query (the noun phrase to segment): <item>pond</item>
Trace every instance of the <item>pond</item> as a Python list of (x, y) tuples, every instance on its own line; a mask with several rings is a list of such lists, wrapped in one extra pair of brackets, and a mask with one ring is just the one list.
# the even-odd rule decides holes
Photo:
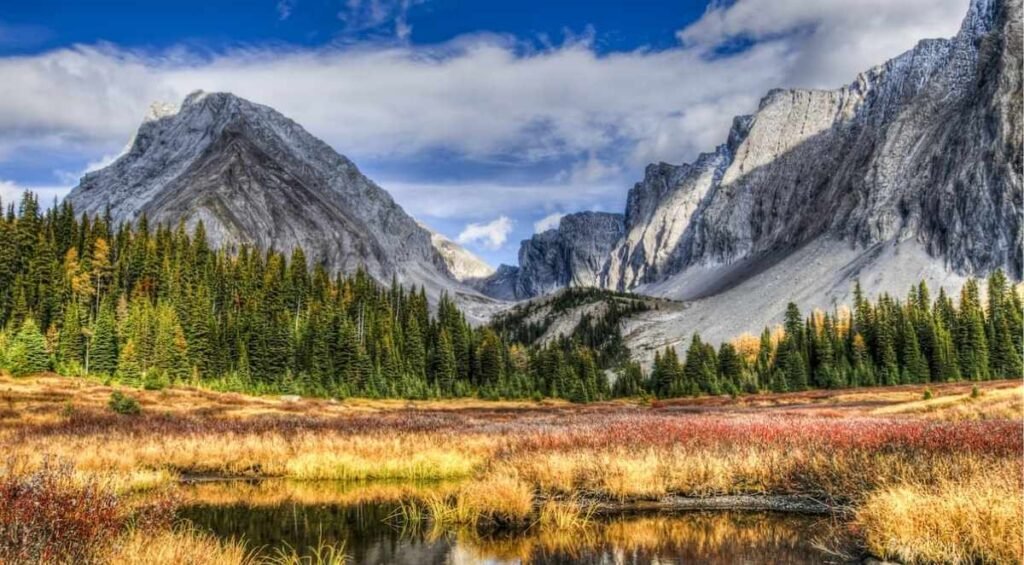
[(435, 486), (426, 485), (364, 485), (300, 484), (273, 481), (256, 484), (238, 482), (189, 486), (191, 500), (180, 513), (183, 517), (223, 538), (242, 538), (251, 547), (272, 553), (276, 548), (291, 547), (306, 555), (320, 543), (343, 546), (351, 564), (418, 564), (525, 563), (548, 564), (575, 563), (600, 564), (663, 563), (764, 563), (781, 564), (840, 563), (849, 561), (819, 548), (836, 524), (831, 517), (762, 512), (644, 512), (595, 516), (587, 526), (569, 531), (546, 531), (538, 525), (519, 532), (479, 532), (475, 528), (439, 527), (423, 522), (414, 527), (397, 519), (398, 498)]

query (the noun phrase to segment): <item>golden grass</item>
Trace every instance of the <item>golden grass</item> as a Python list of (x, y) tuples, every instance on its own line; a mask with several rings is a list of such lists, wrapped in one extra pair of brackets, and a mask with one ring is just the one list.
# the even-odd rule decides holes
[(182, 524), (174, 528), (155, 531), (142, 531), (133, 529), (116, 539), (109, 549), (100, 556), (101, 562), (113, 565), (127, 564), (138, 565), (343, 565), (349, 561), (343, 544), (337, 546), (321, 543), (317, 547), (303, 548), (282, 547), (268, 553), (260, 552), (261, 548), (248, 548), (242, 540), (221, 540), (211, 534), (188, 524)]
[(252, 483), (237, 481), (207, 481), (179, 486), (174, 492), (186, 503), (209, 505), (245, 505), (255, 507), (272, 507), (286, 504), (351, 506), (366, 504), (399, 504), (413, 500), (421, 500), (429, 496), (451, 494), (459, 486), (458, 482), (443, 481), (439, 482), (378, 482), (297, 481), (286, 479), (270, 479)]
[(44, 446), (21, 443), (10, 446), (9, 454), (22, 457), (37, 467), (47, 455), (74, 463), (79, 471), (96, 474), (117, 474), (138, 489), (176, 480), (178, 472), (236, 476), (256, 475), (311, 480), (357, 480), (380, 479), (435, 480), (467, 477), (485, 464), (498, 446), (495, 440), (485, 437), (466, 438), (457, 442), (433, 435), (414, 434), (392, 437), (307, 432), (289, 435), (275, 433), (243, 434), (202, 434), (178, 436), (120, 434), (116, 430), (106, 434), (48, 437)]
[[(1020, 457), (977, 453), (968, 448), (941, 451), (863, 448), (821, 450), (811, 446), (750, 441), (706, 442), (664, 442), (637, 429), (617, 428), (619, 435), (593, 442), (607, 422), (627, 424), (638, 415), (647, 424), (668, 426), (695, 416), (625, 403), (578, 406), (531, 403), (352, 401), (303, 400), (299, 403), (190, 389), (130, 392), (143, 405), (143, 415), (134, 420), (111, 416), (105, 405), (112, 389), (92, 380), (51, 377), (16, 379), (0, 376), (0, 450), (31, 468), (39, 467), (47, 455), (71, 462), (83, 477), (102, 477), (119, 492), (140, 492), (173, 482), (186, 473), (293, 478), (285, 492), (254, 486), (248, 502), (327, 499), (348, 503), (385, 500), (407, 503), (407, 514), (426, 515), (444, 524), (523, 524), (535, 519), (556, 532), (580, 519), (567, 508), (535, 504), (535, 496), (573, 499), (580, 494), (611, 499), (656, 499), (666, 495), (703, 496), (722, 494), (795, 493), (832, 498), (863, 508), (858, 515), (879, 551), (911, 561), (941, 554), (942, 541), (928, 529), (942, 528), (944, 489), (950, 489), (950, 532), (977, 521), (992, 530), (977, 538), (964, 559), (995, 559), (1014, 539), (1020, 547), (1021, 531), (993, 513), (970, 516), (972, 495), (1020, 501), (1024, 493), (1019, 481), (992, 482), (988, 491), (978, 490), (979, 478), (1022, 472)], [(971, 384), (931, 385), (936, 397), (922, 401), (924, 387), (765, 395), (733, 401), (722, 398), (697, 399), (690, 407), (728, 422), (750, 417), (778, 423), (799, 414), (801, 425), (853, 418), (881, 429), (916, 419), (963, 420), (999, 419), (1020, 421), (1024, 390), (1018, 382), (980, 383), (981, 397), (970, 399)], [(444, 480), (452, 483), (423, 489), (382, 485), (331, 493), (325, 481)], [(927, 508), (935, 523), (883, 519), (892, 508), (917, 508)], [(230, 498), (209, 486), (207, 498)], [(970, 430), (972, 422), (943, 425)], [(587, 433), (561, 437), (578, 426)], [(690, 401), (672, 401), (672, 409)]]
[(532, 487), (513, 475), (502, 473), (465, 483), (450, 493), (431, 493), (424, 497), (421, 502), (426, 514), (438, 524), (474, 525), (482, 523), (513, 524), (523, 524), (527, 523), (533, 511), (533, 501), (534, 495)]
[(544, 503), (539, 512), (538, 522), (544, 530), (566, 531), (580, 530), (590, 526), (596, 509), (596, 505), (590, 504), (583, 504), (576, 499), (571, 499), (567, 501), (558, 501), (550, 500)]
[(1021, 531), (1024, 526), (1024, 501), (1021, 497), (1020, 476), (997, 471), (977, 475), (966, 481), (946, 482), (937, 486), (900, 485), (871, 494), (857, 512), (857, 521), (863, 529), (868, 547), (874, 554), (906, 563), (1024, 563)]
[(116, 540), (112, 547), (103, 555), (103, 561), (112, 564), (130, 563), (134, 565), (256, 565), (257, 561), (241, 541), (222, 541), (210, 534), (189, 526), (180, 526), (171, 530), (151, 531), (131, 530)]
[(1024, 385), (1011, 388), (996, 388), (987, 390), (977, 398), (973, 398), (969, 392), (936, 397), (926, 400), (922, 399), (885, 406), (871, 411), (872, 415), (916, 415), (937, 419), (954, 421), (996, 419), (1018, 419), (1024, 416)]
[(360, 444), (358, 451), (365, 451), (361, 454), (351, 452), (356, 450), (333, 452), (318, 451), (305, 453), (290, 458), (285, 465), (283, 474), (289, 477), (302, 480), (392, 480), (397, 479), (420, 480), (437, 480), (462, 478), (468, 476), (483, 463), (483, 457), (460, 450), (434, 448), (416, 449), (409, 445), (372, 446), (369, 450)]
[(322, 417), (338, 417), (401, 410), (424, 410), (446, 412), (457, 412), (471, 410), (499, 410), (572, 409), (573, 405), (564, 400), (548, 399), (538, 401), (518, 400), (488, 401), (471, 398), (436, 400), (366, 399), (356, 398), (337, 400), (318, 398), (301, 398), (296, 402), (281, 396), (257, 396), (220, 392), (194, 387), (180, 386), (157, 391), (139, 390), (115, 384), (109, 385), (96, 377), (65, 377), (50, 373), (26, 377), (14, 377), (0, 370), (0, 422), (16, 415), (22, 424), (37, 424), (55, 421), (61, 417), (60, 410), (35, 411), (40, 407), (105, 410), (110, 393), (117, 389), (139, 399), (142, 409), (173, 415), (206, 414), (212, 413), (225, 418), (249, 418), (261, 416), (283, 416), (301, 414), (315, 414)]

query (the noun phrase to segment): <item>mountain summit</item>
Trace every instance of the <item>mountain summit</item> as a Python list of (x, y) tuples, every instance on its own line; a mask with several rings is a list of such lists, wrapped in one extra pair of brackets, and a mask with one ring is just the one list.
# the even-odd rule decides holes
[(388, 283), (393, 277), (403, 283), (427, 286), (428, 294), (438, 296), (443, 290), (464, 291), (432, 242), (432, 233), (408, 216), (389, 194), (362, 174), (354, 163), (275, 110), (229, 94), (197, 91), (189, 95), (180, 106), (154, 104), (125, 153), (108, 167), (86, 175), (67, 197), (78, 213), (101, 214), (108, 209), (115, 222), (133, 221), (145, 214), (150, 222), (174, 225), (181, 221), (191, 230), (202, 220), (211, 244), (224, 248), (246, 243), (287, 252), (300, 246), (311, 263), (320, 263), (335, 271), (351, 272), (361, 267), (380, 282)]

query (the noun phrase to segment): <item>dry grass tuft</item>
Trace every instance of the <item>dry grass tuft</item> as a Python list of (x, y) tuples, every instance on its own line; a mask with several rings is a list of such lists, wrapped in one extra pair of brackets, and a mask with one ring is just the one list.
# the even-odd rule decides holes
[(137, 565), (256, 565), (257, 560), (246, 548), (244, 543), (235, 540), (223, 541), (208, 533), (187, 525), (183, 525), (176, 528), (158, 531), (133, 529), (118, 539), (104, 556), (104, 561), (111, 563), (129, 563)]
[(582, 504), (577, 499), (566, 501), (548, 501), (540, 509), (538, 522), (545, 531), (568, 531), (581, 530), (590, 526), (596, 509), (596, 505), (590, 504)]
[(857, 521), (863, 529), (868, 547), (873, 554), (907, 563), (1024, 563), (1021, 529), (1024, 525), (1024, 501), (1021, 497), (1020, 476), (1007, 475), (1015, 470), (1008, 469), (1004, 472), (988, 473), (975, 477), (966, 482), (950, 482), (930, 487), (906, 485), (892, 487), (870, 495), (857, 512)]
[(509, 474), (499, 474), (466, 483), (449, 493), (431, 493), (424, 497), (422, 503), (427, 515), (439, 524), (470, 525), (490, 525), (521, 526), (527, 524), (533, 509), (533, 490), (530, 485)]

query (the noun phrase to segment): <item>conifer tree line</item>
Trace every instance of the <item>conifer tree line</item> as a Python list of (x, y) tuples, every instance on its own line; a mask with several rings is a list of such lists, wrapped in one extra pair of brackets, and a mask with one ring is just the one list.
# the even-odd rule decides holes
[(156, 389), (175, 383), (195, 384), (221, 390), (312, 395), (421, 398), (477, 395), (489, 398), (553, 396), (583, 401), (605, 398), (611, 393), (594, 351), (575, 340), (563, 340), (544, 348), (507, 343), (493, 329), (471, 327), (453, 302), (444, 296), (432, 313), (423, 289), (382, 286), (365, 273), (333, 275), (317, 264), (310, 269), (301, 248), (287, 256), (243, 246), (232, 251), (210, 249), (201, 223), (191, 234), (184, 227), (150, 226), (145, 216), (134, 225), (114, 226), (109, 217), (79, 217), (67, 203), (43, 211), (32, 193), (25, 194), (16, 211), (12, 204), (0, 219), (0, 365), (17, 375), (54, 369), (63, 374), (93, 374), (129, 385)]
[(804, 319), (795, 303), (788, 304), (782, 327), (765, 328), (759, 338), (747, 333), (716, 348), (694, 334), (682, 361), (672, 346), (656, 354), (650, 377), (645, 381), (634, 372), (628, 383), (633, 390), (644, 388), (658, 397), (767, 391), (782, 392), (821, 388), (832, 388), (1014, 378), (1022, 377), (1024, 352), (1021, 296), (1000, 270), (989, 274), (987, 304), (983, 304), (977, 279), (969, 279), (963, 287), (957, 303), (941, 289), (934, 301), (924, 281), (911, 289), (903, 302), (884, 293), (873, 302), (866, 299), (859, 282), (855, 284), (853, 309), (843, 307), (830, 314), (817, 310)]
[[(447, 296), (432, 310), (423, 290), (380, 285), (365, 273), (333, 275), (317, 264), (310, 268), (300, 248), (287, 255), (243, 246), (235, 250), (212, 250), (200, 223), (191, 234), (182, 226), (150, 226), (144, 216), (134, 225), (114, 226), (109, 217), (79, 217), (67, 203), (43, 211), (32, 193), (26, 193), (17, 208), (10, 204), (0, 219), (0, 366), (17, 375), (51, 370), (70, 375), (91, 374), (132, 386), (158, 388), (177, 382), (239, 392), (311, 395), (422, 398), (476, 395), (487, 398), (559, 397), (577, 401), (652, 394), (660, 397), (1021, 377), (1022, 370), (1022, 298), (1000, 271), (989, 275), (987, 301), (982, 301), (977, 280), (968, 280), (956, 302), (941, 290), (933, 301), (925, 283), (915, 286), (903, 302), (884, 294), (871, 303), (857, 284), (853, 307), (804, 317), (793, 303), (787, 308), (784, 324), (757, 337), (747, 334), (716, 348), (694, 334), (682, 360), (673, 347), (657, 354), (649, 375), (629, 357), (618, 328), (619, 319), (647, 308), (642, 301), (614, 295), (604, 317), (584, 319), (575, 332), (543, 346), (529, 345), (541, 329), (507, 317), (492, 327), (473, 328)], [(582, 290), (557, 298), (565, 309), (594, 298)], [(614, 369), (613, 385), (605, 375)]]

